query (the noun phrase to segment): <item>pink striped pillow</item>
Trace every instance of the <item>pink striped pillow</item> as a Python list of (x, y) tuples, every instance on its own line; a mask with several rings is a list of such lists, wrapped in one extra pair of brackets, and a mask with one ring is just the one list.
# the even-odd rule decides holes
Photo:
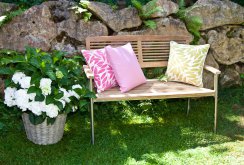
[(82, 53), (85, 58), (87, 63), (91, 69), (94, 75), (94, 80), (97, 91), (99, 93), (107, 89), (117, 86), (117, 84), (114, 73), (108, 61), (105, 49), (99, 49), (95, 50), (82, 50)]

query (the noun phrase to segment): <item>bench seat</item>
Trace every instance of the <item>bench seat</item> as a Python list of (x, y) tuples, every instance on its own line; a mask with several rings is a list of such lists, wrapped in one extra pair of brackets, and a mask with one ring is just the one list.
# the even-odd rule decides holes
[(176, 82), (163, 82), (156, 79), (148, 79), (146, 83), (139, 86), (129, 91), (130, 92), (122, 93), (120, 92), (119, 87), (115, 87), (111, 89), (105, 91), (101, 93), (96, 94), (97, 98), (92, 101), (97, 102), (118, 101), (127, 100), (137, 100), (158, 99), (179, 98), (199, 97), (210, 96), (214, 96), (215, 92), (214, 90), (203, 88), (198, 87), (182, 83)]

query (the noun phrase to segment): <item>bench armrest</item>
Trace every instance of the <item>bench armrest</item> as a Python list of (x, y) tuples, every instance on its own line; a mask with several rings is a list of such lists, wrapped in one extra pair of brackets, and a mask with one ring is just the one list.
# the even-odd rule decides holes
[(88, 65), (83, 65), (84, 71), (88, 79), (93, 79), (94, 77), (94, 76), (91, 70)]
[(205, 64), (204, 69), (212, 73), (217, 75), (221, 73), (221, 71), (213, 67), (206, 65)]

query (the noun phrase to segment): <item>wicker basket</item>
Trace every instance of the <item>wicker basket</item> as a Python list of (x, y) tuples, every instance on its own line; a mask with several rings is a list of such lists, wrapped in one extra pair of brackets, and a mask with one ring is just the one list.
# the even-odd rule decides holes
[(27, 137), (29, 140), (36, 144), (43, 145), (54, 144), (61, 140), (62, 136), (63, 136), (64, 128), (66, 120), (67, 115), (66, 114), (62, 114), (58, 115), (53, 125), (47, 125), (47, 121), (46, 120), (42, 123), (37, 125), (33, 125), (30, 121), (29, 119), (29, 115), (27, 113), (23, 113), (22, 116), (22, 118), (24, 125)]

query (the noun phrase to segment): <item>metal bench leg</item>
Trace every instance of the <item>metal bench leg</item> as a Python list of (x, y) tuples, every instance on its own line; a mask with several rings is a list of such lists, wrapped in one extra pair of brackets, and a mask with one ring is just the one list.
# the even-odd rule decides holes
[[(94, 106), (93, 108), (94, 103), (92, 97), (90, 100), (90, 105), (91, 103), (90, 107), (91, 106), (90, 113), (91, 117), (90, 115), (91, 119), (91, 142), (93, 146), (94, 144)], [(90, 81), (90, 91), (93, 91), (93, 83), (91, 78)]]
[(188, 98), (188, 102), (187, 111), (187, 116), (188, 116), (190, 109), (190, 98)]
[(214, 122), (214, 133), (216, 133), (217, 129), (217, 110), (218, 96), (218, 76), (216, 73), (214, 76), (214, 87), (215, 93), (214, 97), (215, 101), (215, 107)]
[(214, 97), (215, 101), (215, 109), (214, 122), (214, 133), (216, 133), (217, 127), (217, 104), (218, 100), (217, 96)]
[(91, 99), (91, 108), (90, 112), (91, 116), (91, 142), (93, 146), (94, 144), (94, 115), (93, 106), (94, 102), (93, 104), (93, 99)]

